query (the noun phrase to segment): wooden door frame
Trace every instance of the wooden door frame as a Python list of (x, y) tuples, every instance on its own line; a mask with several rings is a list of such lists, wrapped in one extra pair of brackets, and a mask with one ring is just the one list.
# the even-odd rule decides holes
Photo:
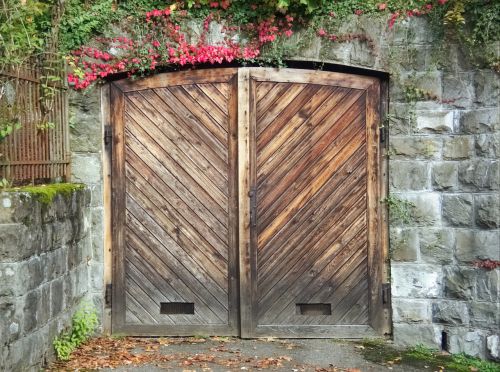
[[(250, 160), (253, 156), (255, 130), (250, 123), (255, 121), (255, 110), (250, 110), (251, 105), (256, 105), (251, 100), (251, 76), (271, 77), (279, 75), (279, 80), (293, 82), (297, 75), (306, 75), (314, 81), (325, 81), (319, 71), (300, 69), (248, 68), (225, 69), (213, 68), (215, 74), (224, 74), (224, 70), (236, 71), (237, 107), (234, 112), (237, 116), (237, 133), (232, 134), (237, 137), (238, 199), (238, 230), (236, 238), (239, 252), (239, 284), (240, 291), (239, 316), (235, 324), (241, 330), (240, 337), (249, 338), (257, 336), (253, 332), (256, 320), (252, 314), (251, 307), (256, 289), (254, 278), (256, 273), (252, 272), (251, 265), (256, 259), (252, 254), (250, 242), (254, 240), (250, 226), (250, 198), (249, 194), (252, 184), (255, 180), (255, 169), (252, 169)], [(114, 207), (113, 184), (113, 149), (120, 144), (120, 138), (114, 138), (111, 144), (103, 143), (103, 192), (104, 226), (104, 286), (110, 288), (116, 277), (115, 264), (120, 257), (116, 248), (117, 242), (113, 240), (113, 232), (116, 227), (113, 223)], [(379, 248), (376, 255), (370, 255), (371, 262), (377, 262), (375, 275), (379, 284), (387, 283), (389, 279), (388, 258), (388, 214), (386, 206), (378, 205), (388, 194), (388, 163), (386, 153), (386, 146), (377, 141), (378, 164), (376, 168), (378, 173), (378, 179), (376, 183), (378, 198), (371, 203), (372, 207), (378, 206), (377, 215), (379, 223), (376, 238), (371, 241), (371, 246), (377, 244)], [(174, 74), (196, 82), (197, 71), (166, 73), (135, 81), (123, 80), (106, 84), (101, 89), (101, 112), (103, 136), (106, 128), (110, 127), (116, 114), (111, 98), (118, 87), (122, 91), (130, 91), (134, 89), (147, 89), (152, 82), (153, 86), (161, 86), (172, 79)], [(379, 81), (379, 88), (371, 87), (371, 93), (380, 95), (379, 116), (374, 113), (372, 126), (378, 138), (378, 127), (386, 115), (388, 108), (388, 81), (356, 75), (329, 72), (331, 84), (350, 87), (353, 76), (367, 82)], [(370, 314), (372, 325), (379, 335), (391, 334), (390, 298), (386, 299), (382, 311), (377, 314)], [(112, 326), (117, 311), (106, 304), (103, 316), (103, 328), (106, 333), (118, 333), (122, 330)], [(379, 288), (375, 289), (372, 285), (371, 290), (372, 303), (379, 306), (383, 298)], [(116, 297), (116, 285), (111, 292)], [(240, 324), (239, 319), (250, 319)], [(342, 337), (341, 331), (337, 337)]]
[[(111, 309), (111, 332), (115, 334), (120, 333), (151, 336), (159, 336), (167, 334), (174, 336), (184, 336), (196, 334), (238, 336), (240, 327), (239, 304), (238, 262), (237, 205), (238, 196), (237, 179), (237, 89), (237, 68), (225, 68), (214, 70), (199, 70), (160, 74), (136, 81), (122, 80), (110, 83), (104, 94), (108, 95), (109, 122), (112, 126), (111, 146), (106, 149), (107, 155), (110, 159), (109, 171), (110, 177), (106, 185), (111, 211), (107, 225), (106, 237), (111, 241), (109, 247), (111, 251), (112, 304)], [(228, 325), (178, 325), (172, 330), (172, 326), (154, 325), (129, 325), (125, 323), (125, 275), (124, 260), (125, 238), (124, 234), (125, 226), (125, 190), (125, 161), (124, 112), (124, 97), (125, 93), (176, 85), (186, 85), (214, 82), (229, 83), (232, 87), (232, 92), (229, 102), (229, 142), (228, 155), (229, 167), (234, 174), (229, 183), (229, 220), (234, 224), (229, 226), (228, 248), (228, 304), (230, 308), (228, 316)]]
[[(238, 99), (239, 155), (239, 224), (241, 337), (248, 338), (273, 336), (280, 337), (314, 338), (331, 337), (333, 331), (336, 337), (373, 337), (391, 334), (390, 301), (384, 297), (383, 289), (388, 279), (386, 262), (388, 253), (387, 210), (379, 203), (387, 196), (386, 158), (383, 153), (384, 149), (380, 144), (381, 115), (385, 114), (387, 99), (382, 97), (387, 96), (387, 86), (377, 78), (339, 73), (292, 69), (252, 68), (240, 68), (238, 72), (239, 88)], [(368, 172), (367, 184), (368, 242), (369, 293), (369, 326), (360, 325), (316, 326), (257, 326), (257, 260), (256, 253), (257, 235), (256, 229), (251, 227), (255, 211), (251, 211), (251, 199), (255, 191), (256, 177), (256, 122), (255, 81), (306, 83), (341, 86), (346, 88), (366, 90), (367, 95), (366, 128), (367, 139), (374, 139), (367, 144)]]

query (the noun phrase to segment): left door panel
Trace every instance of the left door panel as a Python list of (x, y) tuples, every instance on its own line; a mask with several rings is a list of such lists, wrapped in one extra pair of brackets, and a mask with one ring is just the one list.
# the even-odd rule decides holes
[(237, 242), (236, 137), (237, 83), (236, 70), (228, 69), (215, 75), (210, 71), (181, 72), (158, 75), (135, 82), (126, 81), (113, 83), (111, 87), (111, 98), (113, 133), (112, 180), (113, 224), (113, 332), (141, 335), (186, 335), (201, 334), (238, 335)]

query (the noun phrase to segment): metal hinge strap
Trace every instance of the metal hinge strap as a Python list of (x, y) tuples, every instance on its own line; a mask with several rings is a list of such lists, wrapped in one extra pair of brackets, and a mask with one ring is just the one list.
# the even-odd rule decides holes
[(112, 298), (112, 284), (106, 284), (105, 291), (105, 305), (107, 306), (111, 306)]
[(110, 146), (112, 142), (112, 126), (110, 125), (105, 125), (104, 128), (104, 142), (105, 146)]

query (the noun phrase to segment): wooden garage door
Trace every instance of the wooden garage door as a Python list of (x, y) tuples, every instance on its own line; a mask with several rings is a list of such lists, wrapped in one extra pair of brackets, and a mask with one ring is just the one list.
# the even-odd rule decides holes
[(113, 304), (113, 332), (151, 335), (238, 334), (237, 324), (238, 308), (236, 280), (236, 163), (236, 88), (235, 69), (217, 73), (177, 73), (164, 80), (161, 75), (149, 80), (147, 86), (127, 81), (112, 85), (111, 102), (114, 110), (113, 191), (115, 258), (115, 270)]
[(246, 79), (248, 91), (240, 93), (240, 137), (250, 138), (247, 148), (240, 147), (240, 169), (248, 168), (247, 179), (240, 179), (240, 188), (249, 187), (248, 201), (240, 200), (240, 216), (248, 215), (249, 220), (240, 223), (241, 258), (242, 334), (247, 336), (308, 337), (371, 337), (387, 330), (387, 316), (382, 297), (382, 272), (379, 212), (380, 207), (379, 184), (379, 106), (380, 86), (377, 79), (323, 72), (249, 70)]
[(143, 335), (224, 335), (292, 337), (373, 337), (389, 331), (388, 299), (383, 296), (385, 234), (381, 204), (383, 190), (379, 132), (380, 83), (374, 78), (318, 71), (243, 68), (204, 70), (164, 74), (136, 81), (118, 81), (111, 85), (111, 118), (113, 126), (112, 176), (113, 208), (113, 332)]

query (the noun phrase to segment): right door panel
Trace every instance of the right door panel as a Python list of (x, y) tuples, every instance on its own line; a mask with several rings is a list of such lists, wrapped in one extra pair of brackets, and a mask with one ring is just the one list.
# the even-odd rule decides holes
[(299, 337), (363, 337), (376, 335), (371, 325), (371, 312), (375, 311), (371, 294), (371, 286), (376, 285), (370, 278), (372, 255), (370, 251), (370, 225), (373, 229), (374, 210), (370, 212), (368, 198), (374, 198), (376, 171), (369, 168), (370, 157), (375, 157), (373, 142), (378, 140), (372, 132), (374, 119), (368, 109), (368, 90), (354, 84), (333, 84), (312, 78), (296, 81), (278, 76), (259, 79), (257, 75), (251, 79), (250, 90), (254, 112), (252, 116), (254, 147), (251, 152), (252, 171), (251, 228), (254, 278), (253, 311), (255, 336)]

